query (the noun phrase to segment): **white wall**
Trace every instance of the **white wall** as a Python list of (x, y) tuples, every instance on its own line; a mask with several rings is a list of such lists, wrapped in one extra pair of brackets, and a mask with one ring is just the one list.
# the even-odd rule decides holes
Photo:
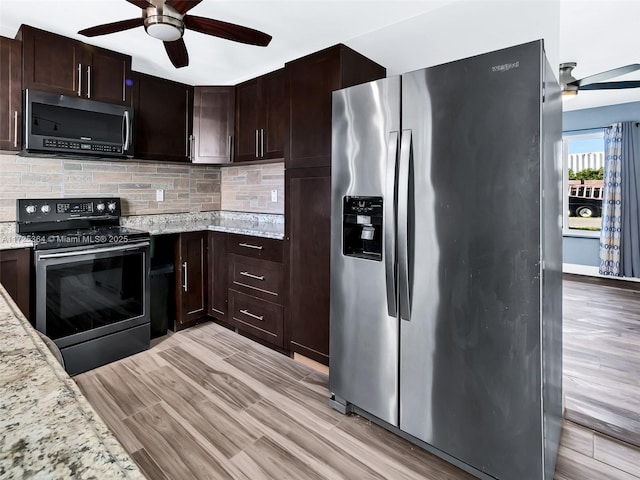
[(530, 0), (472, 1), (466, 0), (443, 6), (432, 11), (349, 40), (345, 44), (386, 67), (389, 76), (419, 69), (543, 38), (546, 52), (551, 65), (559, 65), (560, 0)]

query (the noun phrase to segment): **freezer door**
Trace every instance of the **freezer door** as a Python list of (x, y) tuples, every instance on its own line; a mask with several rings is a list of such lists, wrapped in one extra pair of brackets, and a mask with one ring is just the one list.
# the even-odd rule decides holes
[[(330, 335), (330, 391), (339, 399), (355, 405), (390, 424), (398, 426), (398, 364), (399, 324), (396, 317), (395, 260), (395, 221), (396, 171), (400, 121), (400, 77), (392, 77), (342, 90), (333, 93), (331, 256)], [(381, 197), (383, 206), (383, 223), (381, 231), (376, 233), (382, 236), (382, 258), (377, 260), (343, 255), (343, 204), (345, 197)], [(370, 228), (362, 237), (370, 235)]]
[(542, 479), (541, 329), (540, 228), (541, 157), (540, 136), (542, 85), (541, 76), (542, 42), (535, 42), (403, 75), (401, 185), (406, 183), (406, 198), (399, 198), (399, 223), (398, 247), (401, 309), (400, 428), (465, 463), (498, 479)]

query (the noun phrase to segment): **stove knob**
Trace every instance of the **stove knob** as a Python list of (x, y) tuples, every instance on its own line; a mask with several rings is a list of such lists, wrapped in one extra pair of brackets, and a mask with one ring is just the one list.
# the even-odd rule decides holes
[(105, 209), (105, 204), (103, 203), (98, 203), (96, 206), (97, 211), (99, 212), (103, 212)]
[(41, 206), (41, 211), (43, 214), (47, 214), (49, 213), (51, 209), (49, 205), (46, 204)]
[(116, 202), (108, 202), (107, 207), (110, 212), (114, 212), (116, 209)]
[(34, 214), (36, 211), (36, 206), (34, 205), (27, 205), (25, 208), (26, 213), (29, 214)]

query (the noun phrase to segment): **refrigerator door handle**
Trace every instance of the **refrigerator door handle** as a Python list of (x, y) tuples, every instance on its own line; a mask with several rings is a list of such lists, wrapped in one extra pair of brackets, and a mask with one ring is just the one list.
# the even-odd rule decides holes
[(409, 273), (409, 246), (408, 242), (409, 224), (409, 195), (410, 165), (412, 154), (412, 131), (407, 129), (402, 131), (400, 151), (400, 162), (398, 176), (398, 225), (397, 229), (398, 233), (398, 272), (399, 282), (400, 316), (402, 320), (410, 320), (411, 310), (411, 297)]
[(384, 246), (387, 302), (388, 310), (388, 314), (393, 317), (397, 317), (396, 268), (396, 238), (395, 234), (396, 226), (397, 175), (398, 131), (391, 131), (389, 135), (387, 149), (387, 166), (385, 192), (384, 215)]

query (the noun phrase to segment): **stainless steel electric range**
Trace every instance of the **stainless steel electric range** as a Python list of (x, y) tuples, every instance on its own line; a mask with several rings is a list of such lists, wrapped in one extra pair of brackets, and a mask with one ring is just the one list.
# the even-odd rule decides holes
[(67, 372), (74, 375), (147, 349), (150, 345), (149, 282), (150, 260), (150, 236), (148, 232), (119, 226), (121, 203), (119, 198), (93, 198), (39, 199), (17, 199), (17, 233), (28, 236), (34, 242), (35, 296), (35, 327), (55, 343), (61, 352)]

